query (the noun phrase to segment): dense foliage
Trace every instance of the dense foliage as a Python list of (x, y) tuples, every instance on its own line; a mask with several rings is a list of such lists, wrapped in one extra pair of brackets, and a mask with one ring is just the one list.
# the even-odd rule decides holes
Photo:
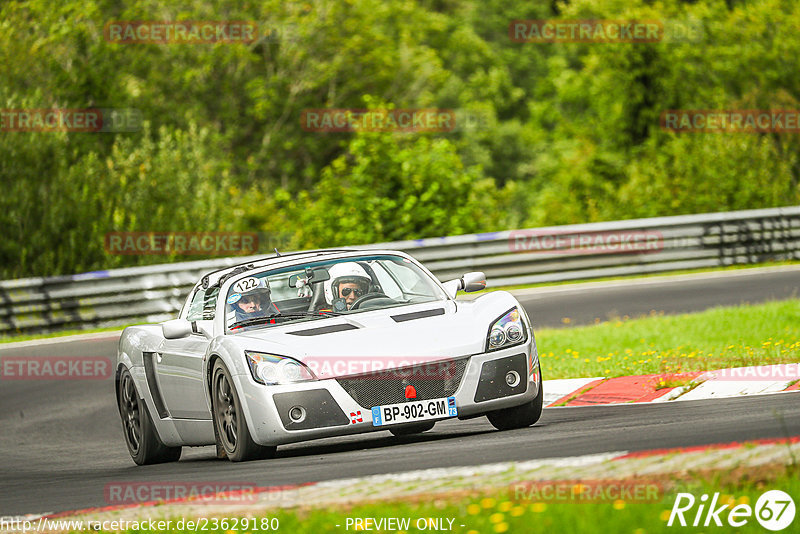
[[(543, 225), (788, 205), (800, 202), (798, 134), (752, 133), (677, 133), (661, 130), (658, 116), (666, 109), (800, 109), (800, 73), (795, 65), (800, 46), (800, 4), (793, 0), (707, 1), (585, 0), (534, 2), (527, 0), (216, 0), (196, 0), (175, 5), (153, 0), (12, 0), (0, 4), (0, 109), (115, 107), (140, 109), (145, 125), (134, 133), (0, 132), (0, 278), (76, 272), (177, 258), (110, 255), (104, 249), (104, 234), (114, 231), (245, 231), (286, 237), (287, 248), (341, 245)], [(508, 36), (511, 19), (688, 20), (703, 30), (697, 39), (654, 43), (515, 43)], [(440, 133), (312, 132), (304, 130), (299, 117), (308, 108), (464, 109), (482, 118), (478, 126)], [(116, 44), (104, 39), (103, 26), (111, 20), (254, 20), (275, 32), (252, 44)]]

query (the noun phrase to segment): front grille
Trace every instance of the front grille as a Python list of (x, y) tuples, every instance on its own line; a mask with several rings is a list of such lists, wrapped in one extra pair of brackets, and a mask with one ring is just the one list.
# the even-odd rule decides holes
[[(447, 397), (454, 395), (460, 384), (469, 360), (468, 358), (442, 360), (436, 362), (380, 371), (337, 379), (342, 388), (363, 408), (399, 403), (409, 400), (428, 400)], [(416, 399), (405, 399), (405, 389), (409, 384), (416, 389)]]

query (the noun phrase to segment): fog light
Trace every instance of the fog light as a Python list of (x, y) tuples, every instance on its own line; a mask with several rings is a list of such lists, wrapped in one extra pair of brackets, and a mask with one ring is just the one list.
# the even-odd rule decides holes
[(306, 416), (306, 410), (301, 406), (293, 406), (289, 411), (289, 416), (290, 420), (296, 423), (299, 423), (305, 420)]
[(516, 387), (520, 382), (520, 376), (517, 372), (512, 370), (507, 373), (505, 377), (506, 384), (510, 387)]

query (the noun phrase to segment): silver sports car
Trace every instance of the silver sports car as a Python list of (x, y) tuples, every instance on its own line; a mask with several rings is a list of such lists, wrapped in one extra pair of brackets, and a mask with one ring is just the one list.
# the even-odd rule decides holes
[(441, 283), (423, 266), (403, 252), (347, 249), (314, 251), (281, 255), (213, 272), (202, 277), (191, 291), (177, 318), (160, 324), (127, 327), (120, 338), (116, 371), (116, 394), (127, 446), (137, 465), (178, 460), (182, 447), (216, 445), (218, 457), (238, 461), (274, 456), (277, 445), (327, 437), (383, 430), (399, 435), (424, 432), (443, 419), (485, 416), (499, 430), (532, 426), (542, 412), (542, 380), (533, 330), (524, 310), (512, 295), (502, 290), (485, 294), (473, 300), (456, 300), (456, 293), (482, 290), (486, 284), (483, 272), (465, 273), (462, 278)]

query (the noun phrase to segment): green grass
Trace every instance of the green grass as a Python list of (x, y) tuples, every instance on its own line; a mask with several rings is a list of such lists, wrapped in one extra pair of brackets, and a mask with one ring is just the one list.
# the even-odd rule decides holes
[(661, 373), (673, 373), (755, 365), (800, 362), (800, 300), (794, 299), (757, 305), (717, 308), (698, 313), (612, 321), (595, 325), (565, 329), (541, 329), (536, 332), (538, 350), (545, 379), (603, 376), (619, 376)]
[[(779, 489), (796, 498), (800, 493), (800, 480), (794, 467), (786, 467), (767, 474), (751, 471), (742, 476), (738, 473), (695, 475), (671, 482), (696, 497), (695, 506), (683, 515), (691, 526), (702, 494), (719, 493), (717, 505), (728, 504), (728, 508), (720, 514), (723, 527), (666, 526), (675, 498), (675, 491), (658, 492), (654, 501), (637, 503), (615, 500), (541, 502), (530, 499), (531, 494), (510, 487), (489, 492), (442, 496), (420, 496), (410, 500), (400, 500), (322, 508), (300, 508), (255, 514), (248, 525), (263, 518), (277, 518), (280, 532), (305, 533), (340, 533), (357, 531), (352, 525), (346, 530), (347, 518), (408, 518), (412, 527), (404, 532), (430, 532), (414, 526), (418, 520), (436, 519), (453, 520), (452, 532), (458, 534), (499, 533), (610, 533), (647, 534), (685, 532), (692, 534), (703, 532), (767, 532), (752, 515), (744, 527), (733, 529), (727, 523), (728, 513), (733, 506), (744, 504), (754, 507), (759, 497), (767, 490)], [(267, 532), (250, 528), (234, 528), (229, 518), (225, 528), (201, 530), (214, 533)], [(796, 518), (785, 532), (795, 532), (800, 518)], [(163, 533), (182, 532), (173, 528), (159, 531)], [(147, 528), (133, 532), (151, 532)], [(172, 518), (173, 525), (182, 518)], [(380, 532), (399, 532), (375, 529)]]

